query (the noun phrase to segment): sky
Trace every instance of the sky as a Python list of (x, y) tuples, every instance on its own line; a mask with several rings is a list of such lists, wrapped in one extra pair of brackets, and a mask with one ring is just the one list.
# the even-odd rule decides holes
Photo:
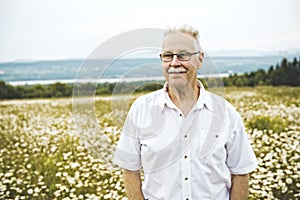
[(176, 25), (189, 24), (199, 30), (201, 46), (208, 51), (229, 50), (280, 51), (300, 48), (300, 0), (294, 0), (179, 0), (60, 0), (0, 0), (0, 62), (19, 60), (85, 58), (100, 45), (111, 38), (124, 32), (137, 29), (150, 28), (164, 29), (169, 26)]

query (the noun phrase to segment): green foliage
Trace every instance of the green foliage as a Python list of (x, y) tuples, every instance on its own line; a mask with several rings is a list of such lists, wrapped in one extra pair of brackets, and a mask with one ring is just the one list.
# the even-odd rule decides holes
[[(73, 95), (73, 84), (56, 83), (48, 85), (39, 85), (41, 84), (31, 85), (17, 86), (15, 87), (5, 83), (5, 82), (0, 80), (0, 99), (9, 99), (32, 98), (46, 98), (69, 97)], [(142, 81), (140, 82), (132, 82), (108, 83), (103, 83), (96, 85), (93, 83), (85, 83), (77, 85), (76, 89), (79, 95), (84, 96), (89, 96), (94, 94), (99, 96), (103, 95), (120, 94), (126, 94), (146, 92), (153, 91), (162, 88), (163, 82), (156, 82)]]
[(161, 83), (147, 83), (140, 87), (135, 90), (136, 93), (143, 92), (149, 92), (157, 90), (162, 88), (163, 86), (163, 84)]
[(300, 86), (300, 59), (298, 62), (296, 58), (291, 62), (284, 58), (281, 63), (280, 66), (278, 64), (275, 69), (272, 65), (266, 73), (265, 70), (261, 69), (257, 70), (258, 71), (248, 73), (241, 75), (239, 75), (235, 74), (223, 79), (225, 87), (226, 86), (236, 86), (240, 87), (245, 86), (249, 86), (253, 87), (254, 86), (267, 85), (280, 86), (278, 85), (296, 86)]
[(38, 98), (59, 97), (68, 97), (72, 95), (73, 86), (69, 84), (60, 83), (56, 83), (48, 85), (39, 85), (41, 84), (31, 85), (17, 86), (15, 87), (5, 83), (4, 81), (0, 81), (0, 99), (9, 99), (30, 98)]
[(279, 116), (272, 117), (268, 116), (257, 116), (253, 118), (247, 123), (249, 123), (248, 125), (252, 130), (256, 129), (261, 130), (271, 130), (274, 132), (280, 133), (281, 132), (287, 127), (287, 125), (283, 119)]

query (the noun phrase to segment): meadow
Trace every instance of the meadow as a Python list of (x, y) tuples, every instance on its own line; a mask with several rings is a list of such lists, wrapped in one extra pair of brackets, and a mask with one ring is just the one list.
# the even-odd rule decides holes
[[(117, 98), (112, 105), (110, 97), (97, 97), (92, 107), (77, 105), (77, 109), (72, 108), (73, 98), (49, 99), (14, 100), (0, 101), (0, 199), (37, 199), (41, 200), (56, 199), (126, 199), (121, 174), (118, 168), (110, 163), (121, 131), (121, 126), (129, 106), (123, 104), (123, 109), (118, 109)], [(269, 87), (241, 88), (226, 88), (226, 99), (232, 103), (243, 117), (246, 129), (259, 162), (259, 167), (252, 173), (250, 178), (249, 199), (300, 199), (300, 87)], [(76, 116), (81, 116), (80, 122)]]

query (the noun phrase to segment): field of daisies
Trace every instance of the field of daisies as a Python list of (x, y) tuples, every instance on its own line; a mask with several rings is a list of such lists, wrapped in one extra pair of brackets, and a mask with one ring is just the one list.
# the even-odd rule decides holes
[[(124, 97), (112, 99), (108, 97), (98, 97), (94, 99), (82, 99), (77, 101), (72, 98), (64, 99), (44, 99), (0, 101), (0, 199), (33, 199), (44, 200), (61, 199), (65, 200), (72, 199), (126, 199), (121, 174), (118, 168), (112, 164), (111, 160), (120, 134), (121, 127), (129, 106), (121, 101), (133, 102)], [(257, 87), (255, 88), (226, 88), (225, 96), (236, 108), (243, 117), (247, 131), (256, 155), (259, 161), (259, 166), (256, 171), (251, 174), (249, 193), (249, 199), (300, 199), (300, 87)]]

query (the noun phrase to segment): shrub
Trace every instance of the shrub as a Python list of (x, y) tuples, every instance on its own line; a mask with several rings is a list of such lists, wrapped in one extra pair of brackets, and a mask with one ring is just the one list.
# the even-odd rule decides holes
[(253, 118), (248, 122), (248, 126), (249, 126), (251, 130), (257, 129), (258, 130), (271, 130), (274, 132), (280, 132), (284, 131), (287, 126), (286, 122), (280, 117), (278, 116), (273, 117), (267, 116), (257, 116)]

